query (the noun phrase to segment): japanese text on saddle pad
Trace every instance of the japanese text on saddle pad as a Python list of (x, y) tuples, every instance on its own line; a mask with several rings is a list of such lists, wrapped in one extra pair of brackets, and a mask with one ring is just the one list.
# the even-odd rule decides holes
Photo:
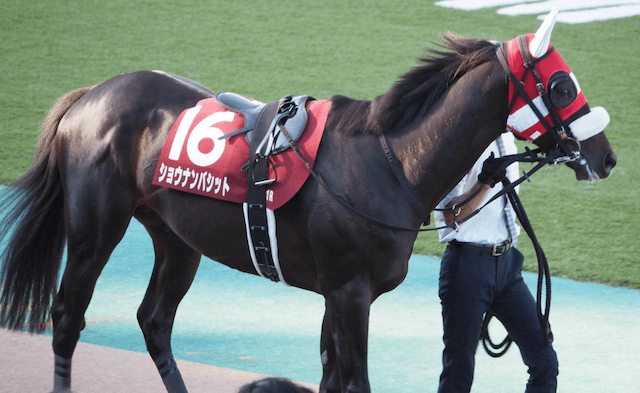
[(200, 172), (188, 168), (184, 169), (180, 166), (176, 167), (166, 165), (162, 162), (159, 169), (161, 174), (158, 179), (158, 183), (165, 183), (169, 185), (180, 185), (181, 188), (186, 188), (188, 184), (189, 190), (196, 190), (202, 192), (220, 194), (223, 198), (230, 189), (227, 181), (227, 177), (217, 177), (206, 171)]
[(200, 101), (195, 107), (185, 110), (174, 124), (159, 158), (153, 184), (192, 193), (237, 202), (244, 200), (246, 189), (247, 175), (240, 170), (249, 155), (249, 147), (244, 137), (236, 137), (228, 139), (218, 139), (223, 135), (242, 127), (244, 121), (243, 116), (224, 108), (213, 99)]

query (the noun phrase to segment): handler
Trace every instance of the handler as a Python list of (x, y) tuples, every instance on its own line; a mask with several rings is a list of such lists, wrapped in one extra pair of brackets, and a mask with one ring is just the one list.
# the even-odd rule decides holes
[[(546, 343), (537, 315), (536, 303), (521, 275), (524, 257), (515, 247), (520, 231), (510, 204), (505, 196), (497, 199), (456, 229), (447, 228), (439, 230), (440, 243), (449, 242), (442, 259), (439, 281), (439, 295), (441, 299), (444, 331), (443, 371), (440, 377), (439, 393), (470, 392), (473, 379), (476, 350), (478, 346), (484, 314), (490, 309), (503, 324), (513, 341), (517, 344), (530, 375), (526, 388), (526, 393), (543, 392), (556, 392), (558, 369), (557, 355), (551, 345)], [(512, 133), (504, 133), (485, 150), (472, 169), (440, 203), (438, 208), (455, 208), (434, 214), (438, 226), (458, 221), (469, 215), (502, 189), (501, 179), (506, 175), (511, 182), (518, 178), (518, 164), (514, 163), (500, 174), (492, 175), (492, 161), (485, 162), (493, 153), (496, 157), (518, 153)], [(458, 205), (479, 188), (479, 194), (463, 206)]]

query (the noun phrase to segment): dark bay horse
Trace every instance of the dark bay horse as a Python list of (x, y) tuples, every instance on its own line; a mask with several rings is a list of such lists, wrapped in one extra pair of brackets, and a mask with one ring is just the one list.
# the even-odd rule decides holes
[[(99, 84), (69, 92), (56, 101), (44, 121), (35, 165), (6, 191), (3, 202), (6, 214), (0, 234), (8, 239), (2, 262), (2, 289), (0, 323), (3, 327), (41, 332), (52, 318), (55, 360), (54, 390), (70, 391), (71, 357), (85, 323), (84, 315), (100, 273), (134, 217), (142, 223), (152, 237), (156, 261), (149, 286), (137, 316), (149, 351), (169, 392), (187, 392), (172, 355), (170, 339), (176, 309), (192, 283), (202, 255), (245, 273), (256, 274), (249, 254), (241, 205), (194, 195), (152, 185), (156, 163), (171, 126), (182, 111), (214, 93), (196, 83), (164, 73), (146, 71), (120, 75)], [(498, 60), (497, 43), (447, 34), (442, 49), (434, 50), (386, 93), (369, 102), (334, 96), (315, 165), (316, 172), (351, 205), (387, 223), (418, 229), (437, 203), (467, 172), (486, 147), (506, 129), (509, 112), (509, 83), (506, 71)], [(280, 263), (288, 284), (323, 295), (326, 305), (320, 348), (323, 370), (321, 392), (370, 392), (366, 362), (370, 305), (378, 296), (397, 287), (404, 280), (417, 232), (389, 230), (354, 214), (336, 200), (312, 177), (292, 200), (276, 211)], [(603, 132), (591, 133), (576, 144), (582, 160), (569, 163), (579, 180), (607, 177), (617, 160)], [(419, 202), (418, 210), (400, 185), (381, 147), (378, 136), (384, 134)], [(546, 87), (555, 104), (571, 95), (567, 79)], [(534, 141), (547, 152), (558, 144), (549, 131)], [(59, 287), (57, 279), (66, 242), (69, 257)], [(576, 125), (571, 132), (583, 135)], [(547, 52), (548, 40), (541, 44)]]

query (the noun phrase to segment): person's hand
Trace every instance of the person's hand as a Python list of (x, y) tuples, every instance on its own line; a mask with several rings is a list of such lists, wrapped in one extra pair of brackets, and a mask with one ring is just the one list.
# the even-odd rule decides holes
[(490, 185), (491, 188), (496, 184), (502, 181), (502, 179), (506, 177), (506, 168), (500, 168), (504, 163), (500, 160), (495, 158), (493, 151), (490, 156), (485, 161), (481, 172), (478, 176), (478, 181), (484, 184)]

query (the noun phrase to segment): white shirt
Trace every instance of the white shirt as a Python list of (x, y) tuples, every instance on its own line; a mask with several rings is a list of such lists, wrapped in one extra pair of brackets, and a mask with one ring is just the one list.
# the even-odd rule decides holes
[[(505, 219), (505, 215), (513, 221), (516, 217), (510, 204), (505, 207), (506, 201), (506, 196), (502, 196), (486, 206), (477, 214), (459, 226), (458, 230), (447, 228), (438, 230), (440, 243), (445, 243), (454, 240), (486, 245), (492, 245), (499, 244), (511, 237), (515, 243), (520, 232), (520, 227), (513, 222), (516, 233), (510, 235)], [(470, 190), (477, 180), (478, 175), (482, 170), (483, 163), (493, 152), (497, 158), (501, 156), (497, 142), (493, 141), (482, 154), (471, 170), (449, 193), (437, 206), (443, 209), (450, 200)], [(508, 132), (501, 135), (505, 150), (505, 155), (518, 153), (513, 134)], [(517, 162), (509, 166), (506, 171), (507, 177), (512, 182), (519, 178), (519, 168)], [(480, 205), (480, 207), (503, 188), (502, 183), (498, 183), (489, 191)], [(445, 225), (443, 214), (437, 210), (434, 214), (436, 226), (440, 227)], [(505, 214), (505, 209), (511, 210), (510, 214)]]

